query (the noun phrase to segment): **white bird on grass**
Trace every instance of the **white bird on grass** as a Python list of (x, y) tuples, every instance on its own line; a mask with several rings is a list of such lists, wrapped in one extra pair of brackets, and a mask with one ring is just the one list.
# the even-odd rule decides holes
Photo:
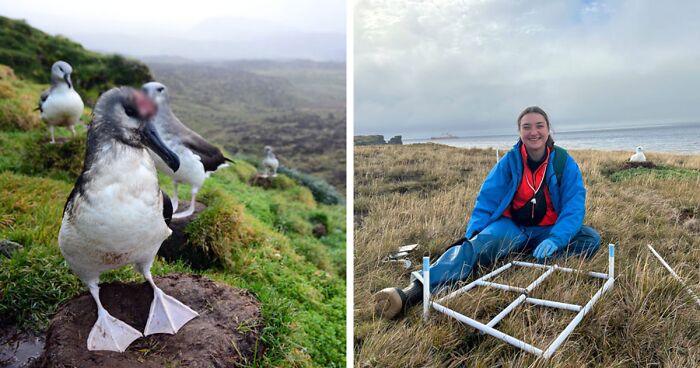
[(76, 133), (74, 125), (79, 122), (84, 108), (83, 101), (73, 87), (70, 76), (72, 72), (72, 67), (67, 63), (63, 61), (56, 61), (51, 68), (51, 87), (42, 93), (39, 100), (37, 110), (40, 111), (42, 120), (49, 126), (51, 137), (51, 143), (55, 143), (54, 130), (55, 126), (61, 126), (69, 128), (75, 138)]
[(205, 179), (213, 172), (228, 165), (226, 161), (231, 162), (218, 148), (208, 142), (198, 134), (187, 127), (175, 116), (169, 105), (169, 96), (167, 87), (157, 82), (150, 82), (143, 85), (142, 89), (150, 98), (154, 100), (158, 108), (158, 112), (154, 119), (154, 125), (159, 135), (167, 146), (177, 154), (180, 159), (181, 167), (177, 170), (173, 170), (156, 154), (150, 152), (159, 170), (173, 179), (174, 191), (172, 198), (173, 212), (178, 210), (178, 183), (185, 183), (191, 185), (191, 197), (189, 209), (172, 215), (174, 219), (190, 216), (194, 211), (196, 194), (203, 184)]
[(264, 152), (265, 156), (262, 162), (264, 170), (263, 177), (267, 177), (270, 176), (270, 172), (272, 173), (272, 177), (277, 177), (277, 171), (279, 164), (278, 160), (274, 154), (271, 146), (264, 146)]
[(645, 162), (646, 160), (646, 158), (643, 152), (643, 150), (641, 146), (638, 146), (636, 149), (636, 153), (631, 156), (630, 158), (630, 162)]
[(132, 263), (152, 286), (154, 294), (144, 334), (174, 333), (199, 314), (162, 291), (153, 281), (150, 269), (160, 245), (172, 233), (165, 221), (172, 214), (167, 198), (160, 189), (154, 163), (146, 147), (153, 151), (176, 172), (179, 166), (179, 159), (160, 139), (152, 123), (156, 108), (154, 103), (141, 92), (130, 88), (123, 87), (110, 89), (100, 97), (94, 109), (93, 119), (88, 129), (86, 153), (83, 170), (67, 200), (58, 239), (61, 252), (71, 268), (88, 287), (97, 305), (97, 319), (87, 338), (87, 350), (124, 351), (133, 341), (142, 336), (141, 332), (110, 315), (101, 303), (98, 284), (100, 273)]

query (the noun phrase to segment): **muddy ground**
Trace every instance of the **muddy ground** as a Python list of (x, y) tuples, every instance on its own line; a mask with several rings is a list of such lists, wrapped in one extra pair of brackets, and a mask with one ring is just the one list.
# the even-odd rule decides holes
[[(189, 322), (176, 335), (158, 334), (138, 339), (123, 353), (101, 351), (91, 352), (86, 350), (86, 339), (96, 319), (96, 304), (88, 292), (77, 296), (62, 306), (52, 320), (47, 335), (45, 353), (32, 367), (108, 367), (112, 368), (129, 367), (230, 367), (252, 363), (260, 359), (265, 349), (259, 338), (263, 327), (259, 302), (246, 290), (233, 288), (196, 275), (173, 274), (155, 278), (155, 283), (166, 292), (201, 314)], [(138, 284), (109, 283), (101, 285), (100, 297), (104, 306), (112, 315), (139, 330), (144, 330), (153, 296), (152, 288), (146, 282)]]

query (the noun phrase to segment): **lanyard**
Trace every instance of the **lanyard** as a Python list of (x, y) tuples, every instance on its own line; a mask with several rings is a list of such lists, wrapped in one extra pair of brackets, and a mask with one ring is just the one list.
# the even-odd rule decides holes
[(534, 171), (532, 175), (532, 185), (529, 180), (527, 176), (525, 176), (526, 181), (527, 185), (534, 191), (533, 197), (530, 201), (533, 205), (533, 213), (534, 211), (534, 205), (536, 205), (536, 198), (537, 192), (541, 189), (543, 181), (546, 175), (546, 168), (547, 170), (546, 164), (544, 167), (544, 171), (541, 178), (540, 182), (536, 189), (534, 186), (535, 182), (535, 177), (536, 173), (539, 169), (539, 168)]

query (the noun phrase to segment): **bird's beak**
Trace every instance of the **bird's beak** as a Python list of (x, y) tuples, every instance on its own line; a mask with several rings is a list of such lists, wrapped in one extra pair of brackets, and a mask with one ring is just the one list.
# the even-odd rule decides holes
[(178, 156), (166, 146), (159, 136), (156, 130), (152, 119), (148, 119), (141, 128), (141, 133), (143, 138), (144, 144), (160, 157), (171, 169), (174, 173), (180, 168), (180, 161)]
[(66, 73), (64, 75), (64, 79), (67, 84), (68, 84), (69, 88), (72, 88), (72, 84), (70, 76), (70, 74)]

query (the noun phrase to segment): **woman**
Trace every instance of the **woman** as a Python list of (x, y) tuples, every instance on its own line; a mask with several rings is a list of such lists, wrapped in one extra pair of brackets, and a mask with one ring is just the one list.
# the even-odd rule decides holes
[[(432, 291), (449, 283), (466, 279), (476, 265), (486, 266), (514, 251), (534, 249), (532, 255), (540, 261), (548, 258), (571, 255), (589, 258), (595, 254), (600, 245), (600, 236), (594, 229), (583, 225), (586, 192), (578, 165), (562, 148), (556, 147), (550, 133), (550, 123), (547, 115), (540, 107), (535, 106), (524, 109), (517, 119), (520, 140), (492, 169), (481, 188), (469, 221), (464, 239), (448, 249), (430, 268), (430, 286)], [(386, 318), (393, 318), (411, 306), (422, 301), (422, 285), (413, 273), (410, 286), (404, 289), (394, 288), (385, 289), (375, 294), (375, 312)]]

